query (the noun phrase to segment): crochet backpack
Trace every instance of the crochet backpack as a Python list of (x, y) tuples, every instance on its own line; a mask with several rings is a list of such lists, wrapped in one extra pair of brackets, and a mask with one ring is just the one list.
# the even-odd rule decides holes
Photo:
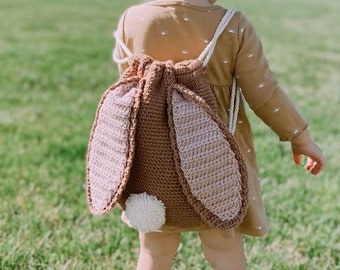
[(132, 54), (122, 41), (116, 35), (116, 40), (128, 55), (129, 66), (116, 83), (104, 93), (98, 106), (89, 141), (87, 157), (87, 186), (88, 202), (91, 212), (98, 215), (108, 213), (118, 202), (123, 209), (128, 221), (132, 227), (144, 232), (156, 231), (168, 226), (184, 230), (194, 230), (205, 225), (215, 228), (226, 229), (237, 226), (245, 216), (247, 204), (247, 171), (238, 146), (233, 136), (237, 117), (240, 95), (234, 79), (229, 120), (229, 128), (219, 119), (215, 97), (204, 76), (204, 71), (219, 37), (235, 13), (235, 9), (229, 9), (221, 21), (212, 40), (197, 59), (183, 61), (178, 63), (157, 61), (146, 55), (140, 54)]

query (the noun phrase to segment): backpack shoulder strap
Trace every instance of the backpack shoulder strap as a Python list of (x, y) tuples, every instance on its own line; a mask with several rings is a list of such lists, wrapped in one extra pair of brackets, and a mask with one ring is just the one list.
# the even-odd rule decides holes
[(236, 9), (232, 8), (230, 8), (225, 14), (222, 18), (218, 26), (212, 39), (198, 58), (200, 60), (203, 62), (203, 66), (207, 65), (213, 53), (215, 47), (217, 43), (218, 39), (225, 29), (236, 12)]
[[(203, 67), (207, 66), (208, 63), (213, 53), (218, 40), (220, 36), (224, 31), (233, 17), (236, 12), (236, 9), (230, 8), (225, 13), (216, 29), (216, 30), (212, 39), (209, 43), (205, 48), (198, 58), (203, 63)], [(229, 120), (228, 127), (232, 134), (235, 132), (237, 116), (239, 107), (240, 99), (240, 91), (237, 87), (236, 83), (236, 79), (234, 77), (231, 92), (232, 90), (231, 97), (231, 102)], [(115, 31), (114, 36), (118, 45), (120, 46), (127, 56), (127, 57), (121, 59), (116, 56), (114, 50), (113, 55), (113, 60), (118, 64), (123, 64), (128, 62), (130, 58), (133, 54), (123, 41), (118, 35), (117, 31)]]
[(120, 64), (128, 63), (129, 59), (133, 54), (123, 41), (118, 35), (117, 31), (113, 31), (115, 32), (113, 34), (116, 41), (123, 51), (126, 53), (127, 57), (126, 57), (122, 59), (118, 58), (115, 53), (115, 49), (113, 52), (112, 57), (115, 63)]
[[(203, 62), (203, 66), (206, 66), (211, 56), (212, 55), (218, 39), (219, 37), (223, 32), (235, 13), (236, 13), (236, 9), (232, 8), (230, 8), (225, 14), (222, 18), (218, 26), (212, 39), (198, 58), (200, 60)], [(125, 53), (128, 56), (122, 59), (121, 59), (116, 56), (114, 51), (112, 56), (114, 61), (118, 64), (120, 64), (127, 63), (129, 59), (133, 54), (120, 37), (118, 35), (116, 30), (113, 34), (117, 43)]]
[[(203, 62), (203, 66), (206, 67), (213, 53), (219, 37), (224, 31), (233, 17), (237, 10), (231, 7), (225, 14), (222, 18), (218, 26), (212, 39), (201, 54), (198, 59)], [(234, 76), (231, 91), (231, 98), (230, 102), (228, 128), (230, 132), (234, 135), (236, 128), (236, 124), (239, 107), (241, 96), (240, 90), (237, 86), (236, 78)]]

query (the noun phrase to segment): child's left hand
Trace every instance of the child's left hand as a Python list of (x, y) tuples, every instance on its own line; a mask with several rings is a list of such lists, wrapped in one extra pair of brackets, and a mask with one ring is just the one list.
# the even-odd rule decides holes
[(325, 166), (326, 161), (324, 156), (318, 145), (313, 141), (310, 138), (308, 131), (306, 130), (301, 134), (297, 137), (291, 140), (291, 147), (295, 164), (301, 165), (303, 156), (307, 156), (307, 163), (304, 168), (309, 171), (314, 175), (319, 174)]

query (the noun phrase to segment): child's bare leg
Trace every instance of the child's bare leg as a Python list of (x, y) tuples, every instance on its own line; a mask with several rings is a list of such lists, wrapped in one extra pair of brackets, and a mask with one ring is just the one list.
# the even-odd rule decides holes
[(138, 261), (137, 270), (171, 270), (172, 262), (176, 254), (178, 247), (180, 243), (180, 233), (171, 233), (153, 232), (145, 234), (141, 232), (139, 233), (140, 245), (140, 252)]
[(208, 262), (210, 263), (214, 270), (243, 270), (247, 269), (242, 236), (240, 233), (236, 233), (235, 238), (225, 238), (219, 230), (214, 229), (205, 231), (198, 232), (203, 245), (203, 252)]

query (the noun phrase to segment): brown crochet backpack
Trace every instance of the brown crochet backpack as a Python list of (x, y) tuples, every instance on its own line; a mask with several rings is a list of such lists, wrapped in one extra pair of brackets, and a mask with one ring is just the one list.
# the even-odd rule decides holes
[[(213, 39), (198, 59), (185, 61), (175, 64), (171, 61), (161, 62), (143, 54), (132, 55), (120, 39), (116, 39), (129, 56), (129, 66), (120, 79), (105, 92), (99, 103), (89, 142), (87, 161), (87, 180), (88, 202), (92, 213), (101, 215), (111, 210), (117, 202), (121, 205), (131, 225), (142, 232), (161, 230), (165, 225), (184, 230), (194, 230), (206, 224), (213, 228), (226, 229), (238, 225), (242, 220), (246, 212), (247, 200), (247, 177), (246, 168), (233, 135), (217, 115), (217, 107), (214, 95), (204, 77), (204, 69), (212, 53), (218, 38), (229, 22), (236, 10), (230, 9), (223, 18), (216, 31)], [(231, 112), (236, 111), (234, 117), (230, 116), (230, 124), (237, 120), (237, 104), (235, 108), (231, 108)], [(233, 94), (237, 103), (240, 93), (235, 91), (235, 84)]]

